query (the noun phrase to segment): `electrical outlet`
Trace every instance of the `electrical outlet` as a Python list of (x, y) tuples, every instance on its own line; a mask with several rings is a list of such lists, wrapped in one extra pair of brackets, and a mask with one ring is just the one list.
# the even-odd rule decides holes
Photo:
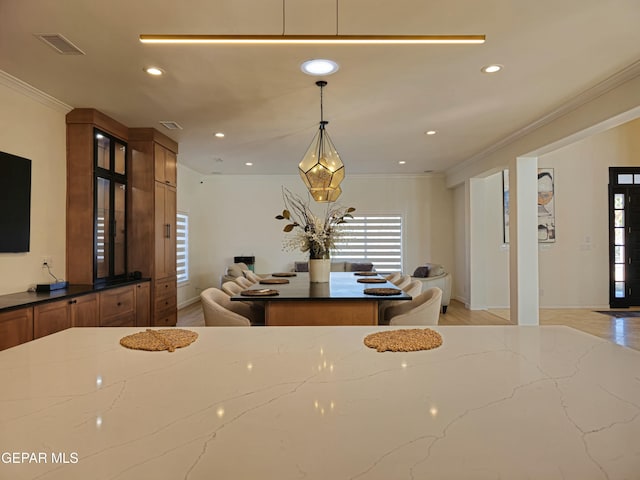
[(42, 268), (46, 268), (48, 266), (50, 269), (52, 266), (52, 261), (51, 257), (47, 256), (43, 256), (45, 257), (42, 257), (42, 261), (41, 264)]

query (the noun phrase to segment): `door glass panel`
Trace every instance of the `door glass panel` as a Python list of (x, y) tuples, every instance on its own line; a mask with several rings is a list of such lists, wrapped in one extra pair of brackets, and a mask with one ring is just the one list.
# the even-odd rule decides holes
[(632, 184), (633, 182), (633, 175), (631, 174), (618, 174), (618, 184)]
[(634, 174), (634, 184), (640, 184), (640, 174)]
[(126, 147), (122, 144), (118, 142), (115, 142), (114, 161), (115, 164), (114, 168), (116, 173), (121, 174), (125, 174), (126, 164)]
[(111, 169), (110, 154), (110, 139), (107, 137), (99, 133), (96, 133), (96, 144), (97, 166), (106, 169)]
[(615, 245), (624, 245), (624, 228), (615, 228)]
[(624, 264), (616, 264), (615, 267), (615, 281), (624, 281)]
[(624, 227), (624, 210), (616, 210), (614, 213), (614, 226), (617, 227)]
[(624, 298), (625, 296), (625, 282), (615, 282), (615, 297), (618, 298)]
[(617, 209), (623, 209), (624, 207), (624, 199), (625, 195), (623, 194), (615, 194), (614, 197), (614, 208)]
[(110, 193), (110, 180), (99, 177), (97, 179), (97, 196), (96, 215), (95, 236), (96, 274), (97, 278), (104, 278), (108, 276), (109, 272), (109, 251), (108, 246), (110, 234), (110, 219), (109, 215)]
[(624, 254), (624, 246), (615, 246), (614, 249), (614, 262), (617, 263), (625, 263)]

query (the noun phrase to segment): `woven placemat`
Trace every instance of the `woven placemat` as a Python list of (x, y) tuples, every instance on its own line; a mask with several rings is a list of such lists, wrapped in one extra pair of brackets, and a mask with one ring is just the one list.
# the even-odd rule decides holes
[(248, 289), (250, 290), (245, 290), (239, 293), (243, 296), (272, 296), (279, 295), (279, 294), (278, 290), (270, 289)]
[(359, 276), (377, 276), (378, 274), (377, 272), (363, 271), (359, 272), (354, 272), (354, 275)]
[(361, 278), (357, 279), (357, 282), (362, 283), (386, 283), (386, 279), (382, 278), (368, 278), (364, 277), (366, 278)]
[(374, 348), (379, 352), (391, 351), (394, 352), (407, 352), (434, 349), (442, 345), (443, 341), (440, 334), (431, 329), (428, 328), (424, 329), (410, 329), (394, 330), (379, 332), (368, 335), (364, 338), (364, 344), (370, 348)]
[(276, 273), (275, 273), (270, 274), (274, 277), (295, 277), (297, 274), (293, 272), (278, 272)]
[(258, 282), (261, 284), (286, 284), (290, 283), (288, 279), (284, 278), (266, 278), (268, 279), (263, 279)]
[(380, 296), (385, 296), (400, 295), (402, 292), (402, 290), (395, 288), (367, 288), (362, 291), (366, 294)]
[(146, 331), (137, 333), (123, 337), (120, 341), (120, 344), (131, 349), (151, 351), (162, 351), (167, 350), (172, 353), (176, 348), (180, 348), (188, 346), (196, 340), (198, 336), (197, 332), (181, 329), (165, 329), (157, 330), (147, 329)]

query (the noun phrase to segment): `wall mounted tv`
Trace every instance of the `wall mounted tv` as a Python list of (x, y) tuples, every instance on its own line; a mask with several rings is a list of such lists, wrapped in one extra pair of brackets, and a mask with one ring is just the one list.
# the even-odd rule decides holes
[(30, 245), (30, 215), (31, 193), (31, 160), (0, 151), (0, 252), (28, 252)]

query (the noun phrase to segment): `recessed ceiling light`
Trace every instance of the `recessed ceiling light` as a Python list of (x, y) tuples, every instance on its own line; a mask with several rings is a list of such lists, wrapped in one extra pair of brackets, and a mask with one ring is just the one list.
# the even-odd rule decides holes
[(491, 64), (493, 65), (489, 65), (482, 67), (481, 71), (484, 73), (495, 73), (499, 71), (503, 68), (503, 66), (498, 64)]
[(225, 136), (226, 135), (222, 132), (218, 132), (214, 134), (216, 136), (214, 137), (220, 138), (224, 138)]
[(406, 164), (406, 161), (402, 161), (402, 160), (398, 162), (401, 166), (402, 165)]
[(246, 162), (245, 165), (248, 166), (253, 166), (253, 163), (251, 162)]
[(437, 132), (434, 130), (430, 130), (425, 132), (426, 135), (435, 135)]
[(147, 67), (143, 70), (147, 73), (154, 76), (158, 76), (163, 75), (164, 71), (158, 67), (150, 66), (151, 67)]
[(334, 73), (339, 69), (339, 65), (335, 62), (331, 60), (325, 59), (314, 59), (303, 62), (301, 66), (301, 70), (305, 73), (309, 75), (317, 76), (330, 75)]

